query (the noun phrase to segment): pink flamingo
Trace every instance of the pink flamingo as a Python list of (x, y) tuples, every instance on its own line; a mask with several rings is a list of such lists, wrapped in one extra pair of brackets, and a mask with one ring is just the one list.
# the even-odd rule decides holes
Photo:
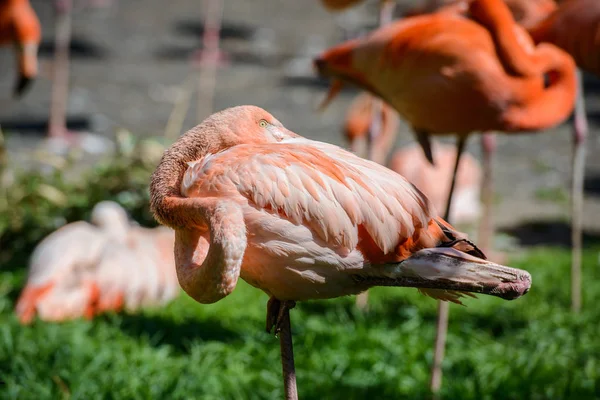
[(268, 294), (270, 298), (267, 308), (267, 330), (280, 333), (286, 399), (297, 399), (289, 314), (296, 301), (331, 298), (359, 293), (373, 286), (409, 286), (437, 299), (458, 301), (462, 292), (484, 293), (510, 299), (518, 297), (528, 291), (532, 280), (527, 272), (493, 264), (461, 233), (437, 216), (426, 197), (398, 174), (374, 162), (362, 159), (336, 146), (306, 139), (290, 131), (265, 110), (252, 106), (239, 106), (213, 114), (201, 124), (181, 136), (165, 153), (152, 177), (150, 186), (151, 208), (159, 222), (175, 229), (175, 259), (179, 281), (184, 290), (199, 303), (213, 303), (229, 295), (235, 288), (239, 277)]
[(172, 252), (174, 237), (173, 232), (163, 227), (154, 229), (131, 226), (125, 212), (118, 204), (111, 202), (100, 202), (93, 209), (91, 218), (92, 224), (82, 221), (69, 224), (46, 237), (36, 248), (31, 257), (27, 283), (17, 303), (16, 312), (22, 324), (29, 324), (37, 314), (41, 320), (60, 321), (82, 317), (90, 318), (105, 311), (118, 311), (123, 308), (131, 312), (141, 307), (164, 304), (177, 296), (179, 291)]

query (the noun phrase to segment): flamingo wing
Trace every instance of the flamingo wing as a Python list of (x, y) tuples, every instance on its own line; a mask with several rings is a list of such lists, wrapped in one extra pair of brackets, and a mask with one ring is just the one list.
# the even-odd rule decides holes
[(229, 197), (286, 218), (294, 223), (307, 225), (318, 237), (330, 246), (351, 250), (356, 248), (360, 237), (359, 227), (365, 230), (383, 254), (393, 253), (399, 244), (413, 237), (419, 228), (426, 228), (437, 214), (425, 196), (401, 176), (392, 171), (373, 162), (362, 159), (336, 146), (300, 138), (294, 138), (276, 144), (256, 145), (240, 145), (191, 163), (183, 178), (181, 191), (184, 196), (204, 196)]

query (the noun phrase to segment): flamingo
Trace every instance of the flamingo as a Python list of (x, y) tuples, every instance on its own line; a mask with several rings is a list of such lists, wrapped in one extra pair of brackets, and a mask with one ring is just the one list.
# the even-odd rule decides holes
[(237, 106), (213, 114), (199, 125), (184, 134), (166, 151), (152, 176), (150, 185), (151, 209), (159, 223), (175, 229), (175, 257), (178, 279), (185, 292), (199, 303), (211, 304), (227, 296), (235, 289), (239, 277), (270, 296), (267, 308), (267, 331), (279, 332), (286, 399), (297, 398), (289, 311), (297, 301), (332, 298), (359, 293), (373, 286), (416, 286), (422, 293), (440, 299), (459, 302), (462, 292), (483, 293), (510, 299), (523, 295), (530, 288), (531, 278), (527, 272), (493, 264), (461, 233), (439, 217), (425, 196), (398, 174), (374, 162), (362, 159), (336, 146), (306, 139), (287, 129), (267, 111), (255, 106)]
[(117, 311), (124, 308), (128, 311), (134, 311), (141, 307), (164, 304), (174, 298), (179, 293), (172, 252), (174, 236), (172, 231), (163, 227), (152, 229), (131, 226), (125, 212), (118, 204), (111, 202), (100, 202), (93, 208), (91, 218), (92, 224), (82, 221), (71, 223), (46, 237), (36, 248), (31, 257), (27, 283), (17, 303), (16, 312), (21, 323), (28, 324), (38, 315), (40, 319), (48, 321), (61, 321), (82, 317), (91, 318), (100, 313), (112, 310)]
[[(398, 111), (403, 118), (411, 124), (428, 160), (434, 163), (429, 136), (455, 133), (457, 137), (457, 155), (445, 213), (446, 220), (452, 205), (452, 195), (456, 180), (456, 173), (467, 137), (473, 132), (497, 131), (512, 132), (541, 130), (559, 124), (569, 116), (574, 107), (576, 90), (576, 72), (573, 60), (569, 55), (555, 46), (545, 43), (535, 47), (526, 32), (515, 23), (506, 4), (499, 0), (475, 0), (469, 4), (469, 13), (473, 21), (455, 13), (445, 12), (408, 18), (376, 31), (364, 39), (356, 39), (331, 48), (315, 60), (315, 67), (322, 76), (334, 77), (334, 82), (322, 106), (333, 99), (345, 82), (351, 82), (382, 98)], [(439, 302), (436, 345), (431, 384), (432, 391), (436, 394), (441, 386), (441, 362), (443, 356), (448, 314), (448, 303)], [(549, 77), (549, 85), (545, 88), (544, 75)]]
[[(412, 145), (402, 148), (391, 154), (394, 146), (399, 119), (395, 111), (388, 105), (384, 103), (382, 116), (381, 133), (371, 144), (371, 159), (385, 166), (387, 159), (391, 155), (388, 167), (404, 177), (426, 195), (438, 210), (444, 209), (456, 153), (455, 148), (437, 142), (433, 143), (432, 151), (436, 162), (435, 166), (431, 165), (422, 155), (422, 150), (416, 145)], [(479, 195), (481, 183), (481, 169), (476, 159), (466, 152), (462, 157), (457, 176), (455, 199), (449, 218), (455, 223), (466, 223), (475, 221), (479, 217), (480, 209)], [(344, 133), (350, 145), (350, 149), (356, 154), (363, 154), (369, 131), (369, 124), (372, 118), (372, 96), (362, 92), (352, 103), (349, 108), (344, 125)]]
[[(528, 29), (535, 43), (551, 43), (563, 49), (573, 57), (580, 68), (600, 77), (600, 58), (598, 54), (600, 47), (597, 40), (600, 27), (600, 5), (597, 1), (579, 0), (569, 0), (560, 3), (557, 9), (551, 14), (534, 26)], [(583, 190), (585, 163), (585, 144), (588, 134), (588, 126), (586, 114), (582, 79), (579, 75), (578, 86), (578, 94), (574, 117), (573, 144), (572, 193), (571, 209), (572, 221), (572, 254), (571, 281), (572, 309), (577, 313), (581, 307), (581, 267)]]
[(14, 90), (14, 96), (18, 97), (22, 95), (36, 76), (38, 72), (38, 65), (37, 54), (38, 48), (41, 38), (41, 29), (39, 20), (28, 0), (5, 0), (0, 3), (0, 45), (14, 44), (16, 50), (18, 65), (18, 78)]
[[(554, 0), (503, 0), (508, 7), (516, 22), (520, 25), (526, 28), (532, 27), (544, 19), (558, 7)], [(414, 8), (406, 12), (404, 16), (415, 16), (439, 11), (452, 12), (456, 12), (466, 14), (470, 3), (475, 0), (427, 0), (424, 5)]]

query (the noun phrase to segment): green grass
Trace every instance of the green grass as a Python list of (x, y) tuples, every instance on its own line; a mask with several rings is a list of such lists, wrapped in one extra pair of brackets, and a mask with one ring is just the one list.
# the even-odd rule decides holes
[[(0, 377), (5, 383), (0, 389), (0, 398), (17, 399), (274, 399), (283, 397), (278, 340), (264, 332), (265, 295), (242, 282), (231, 296), (214, 305), (198, 305), (184, 295), (167, 307), (134, 315), (107, 315), (90, 322), (82, 320), (60, 324), (37, 322), (28, 327), (20, 327), (13, 313), (14, 301), (23, 282), (23, 270), (0, 272)], [(524, 298), (509, 302), (485, 296), (466, 301), (467, 307), (452, 306), (447, 355), (444, 365), (443, 398), (448, 399), (589, 399), (600, 397), (599, 280), (598, 252), (596, 248), (586, 250), (584, 268), (584, 311), (578, 315), (569, 313), (569, 253), (558, 249), (538, 249), (514, 259), (512, 265), (527, 269), (533, 274), (533, 288)], [(355, 309), (353, 298), (299, 304), (292, 314), (299, 392), (301, 399), (428, 398), (427, 388), (434, 336), (435, 302), (411, 289), (379, 288), (371, 291), (371, 311), (365, 315)]]

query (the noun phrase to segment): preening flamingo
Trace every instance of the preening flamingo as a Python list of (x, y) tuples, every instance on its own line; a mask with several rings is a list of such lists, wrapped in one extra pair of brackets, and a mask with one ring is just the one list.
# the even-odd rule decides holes
[(16, 312), (22, 324), (30, 323), (37, 314), (42, 320), (60, 321), (82, 317), (91, 318), (99, 313), (112, 310), (117, 311), (123, 308), (131, 312), (140, 307), (163, 304), (175, 298), (179, 291), (172, 252), (174, 239), (173, 231), (163, 227), (152, 229), (131, 226), (125, 212), (118, 204), (111, 202), (100, 202), (93, 209), (91, 218), (92, 224), (82, 221), (69, 224), (46, 237), (36, 248), (31, 257), (27, 283), (17, 303)]
[[(363, 39), (352, 40), (328, 50), (314, 61), (321, 75), (336, 78), (324, 103), (331, 100), (342, 87), (343, 82), (351, 82), (377, 95), (393, 106), (413, 128), (427, 158), (433, 163), (429, 134), (457, 134), (457, 156), (454, 175), (450, 186), (445, 217), (451, 208), (456, 172), (467, 136), (473, 132), (498, 131), (510, 132), (533, 131), (548, 128), (565, 120), (573, 110), (576, 90), (576, 75), (574, 62), (568, 54), (553, 45), (544, 44), (534, 47), (529, 37), (523, 29), (516, 25), (506, 5), (500, 0), (475, 0), (469, 4), (470, 20), (454, 13), (441, 13), (407, 18), (380, 29)], [(434, 369), (432, 376), (432, 389), (435, 393), (441, 385), (441, 369), (448, 309), (446, 303), (440, 303)], [(549, 77), (549, 85), (544, 85), (544, 76)]]
[(19, 96), (23, 94), (33, 79), (37, 76), (38, 68), (37, 51), (41, 38), (41, 27), (37, 16), (31, 6), (28, 0), (5, 0), (0, 3), (0, 45), (14, 45), (16, 52), (18, 67), (18, 76), (16, 84), (14, 88), (14, 95)]
[(297, 398), (289, 317), (289, 310), (297, 301), (331, 298), (359, 293), (373, 286), (411, 286), (435, 298), (457, 301), (463, 292), (483, 293), (510, 299), (523, 295), (530, 288), (531, 278), (527, 272), (493, 264), (461, 233), (437, 216), (426, 197), (398, 174), (374, 162), (362, 159), (336, 146), (306, 139), (290, 131), (265, 110), (252, 106), (239, 106), (215, 113), (198, 126), (182, 135), (165, 153), (152, 177), (150, 186), (151, 208), (157, 220), (175, 230), (175, 261), (180, 284), (191, 297), (203, 304), (213, 303), (232, 293), (239, 277), (270, 295), (267, 311), (267, 331), (280, 332), (282, 360), (287, 398)]
[[(557, 8), (555, 0), (503, 0), (508, 7), (516, 22), (520, 25), (526, 28), (532, 27), (545, 18)], [(404, 16), (413, 16), (431, 13), (439, 11), (448, 12), (468, 13), (469, 5), (473, 0), (428, 0), (422, 5), (406, 12)]]
[[(600, 29), (600, 3), (593, 0), (569, 0), (560, 3), (557, 9), (545, 19), (529, 29), (530, 34), (536, 43), (549, 42), (568, 52), (575, 60), (580, 68), (600, 77), (600, 45), (598, 41), (598, 33)], [(583, 203), (584, 176), (585, 164), (585, 144), (588, 134), (588, 126), (586, 114), (582, 80), (580, 76), (577, 101), (574, 117), (574, 142), (572, 177), (572, 259), (571, 277), (572, 308), (575, 312), (581, 309), (581, 263)]]

